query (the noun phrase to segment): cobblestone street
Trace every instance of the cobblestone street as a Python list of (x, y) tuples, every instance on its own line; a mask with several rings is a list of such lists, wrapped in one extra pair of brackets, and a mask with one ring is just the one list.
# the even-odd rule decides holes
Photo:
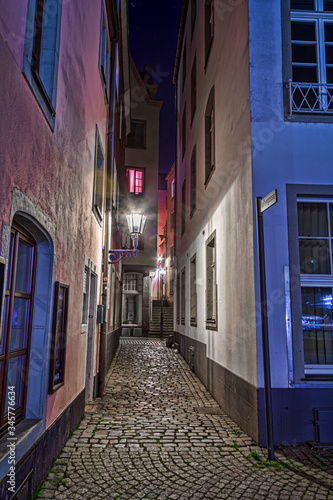
[(68, 441), (49, 474), (40, 494), (40, 498), (75, 499), (138, 499), (142, 498), (159, 499), (246, 499), (333, 499), (332, 450), (320, 451), (311, 458), (307, 453), (307, 447), (293, 447), (287, 452), (282, 449), (277, 450), (278, 463), (265, 463), (266, 450), (258, 448), (222, 410), (191, 371), (181, 356), (158, 340), (132, 339), (121, 339), (121, 344), (108, 375), (106, 395), (88, 406), (84, 419)]

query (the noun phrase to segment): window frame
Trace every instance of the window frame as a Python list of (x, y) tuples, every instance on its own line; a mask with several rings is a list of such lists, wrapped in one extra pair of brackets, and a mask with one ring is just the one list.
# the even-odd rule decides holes
[[(105, 190), (105, 158), (104, 151), (97, 125), (96, 125), (95, 142), (94, 169), (93, 196), (93, 213), (95, 214), (97, 221), (101, 224), (103, 217), (104, 206)], [(102, 175), (100, 176), (99, 172), (102, 172)], [(98, 193), (101, 188), (101, 194)]]
[[(196, 254), (195, 254), (191, 257), (190, 262), (190, 294), (191, 292), (190, 299), (190, 326), (197, 326), (197, 280), (196, 276), (197, 272), (196, 265)], [(193, 316), (193, 311), (195, 311), (195, 313)]]
[(215, 23), (215, 5), (214, 0), (205, 0), (204, 9), (204, 38), (205, 64), (204, 69), (207, 70), (208, 63), (210, 56), (214, 39)]
[(193, 123), (193, 122), (196, 111), (197, 95), (197, 54), (195, 51), (195, 53), (192, 65), (191, 74), (191, 128)]
[[(55, 123), (58, 74), (60, 37), (61, 27), (62, 0), (55, 2), (57, 8), (56, 15), (50, 15), (46, 17), (48, 21), (43, 27), (43, 22), (46, 18), (44, 10), (44, 0), (28, 0), (23, 51), (23, 57), (22, 72), (42, 111), (52, 131), (54, 131)], [(38, 49), (39, 53), (37, 65), (34, 57), (36, 38), (36, 28), (37, 10), (41, 3), (43, 4), (42, 23), (42, 27), (39, 37), (39, 44), (42, 45), (43, 29), (47, 31), (49, 28), (49, 33), (54, 33), (54, 39), (51, 43), (50, 37), (45, 36), (44, 38), (50, 46), (45, 47), (49, 55), (52, 54), (52, 75), (48, 70), (48, 74), (52, 76), (48, 84), (52, 83), (52, 90), (48, 91), (46, 87), (46, 82), (41, 79), (40, 55), (41, 45)]]
[(181, 215), (181, 236), (182, 238), (185, 233), (186, 227), (186, 179), (184, 179), (182, 186), (182, 196)]
[(170, 183), (170, 199), (173, 199), (175, 196), (175, 178), (174, 176)]
[[(299, 240), (298, 225), (298, 213), (297, 202), (311, 199), (317, 203), (325, 199), (329, 199), (333, 204), (333, 186), (325, 185), (305, 185), (287, 184), (287, 210), (289, 253), (289, 269), (291, 316), (291, 329), (287, 333), (288, 341), (291, 344), (293, 365), (292, 370), (292, 381), (295, 383), (303, 383), (306, 381), (333, 380), (333, 365), (315, 365), (305, 368), (304, 359), (303, 331), (302, 324), (302, 310), (301, 287), (307, 285), (311, 287), (311, 283), (315, 283), (318, 275), (311, 279), (311, 275), (301, 275), (300, 270)], [(328, 279), (324, 275), (323, 283), (330, 283), (327, 285), (333, 287), (333, 269), (331, 269), (332, 273)], [(302, 278), (306, 276), (306, 280)]]
[(193, 148), (191, 158), (191, 165), (190, 163), (191, 171), (190, 176), (191, 180), (191, 184), (190, 189), (191, 187), (190, 208), (190, 217), (191, 219), (196, 209), (196, 202), (197, 180), (197, 161), (196, 144)]
[[(126, 137), (126, 148), (137, 149), (146, 149), (147, 131), (147, 120), (131, 119), (131, 131)], [(132, 130), (132, 126), (135, 125), (142, 125), (143, 127), (143, 143), (142, 145), (138, 144), (135, 140), (133, 144), (129, 144), (130, 138), (131, 136), (135, 137), (135, 133)]]
[[(217, 246), (216, 241), (216, 230), (207, 238), (205, 244), (205, 261), (206, 275), (205, 312), (205, 317), (206, 329), (213, 330), (217, 330), (218, 324), (218, 301), (217, 272), (217, 265), (216, 258), (217, 254), (216, 250)], [(208, 267), (209, 263), (208, 258), (208, 252), (210, 252), (209, 248), (213, 248), (212, 257), (212, 266), (211, 264), (212, 272), (211, 276), (212, 286), (212, 294), (211, 298), (212, 306), (211, 306), (213, 312), (209, 315), (210, 311), (208, 307), (209, 303), (208, 284)]]
[(109, 101), (109, 91), (110, 69), (110, 41), (108, 28), (107, 23), (107, 18), (104, 7), (104, 3), (102, 2), (101, 14), (100, 33), (99, 57), (98, 64), (100, 76), (106, 106)]
[(215, 90), (214, 85), (210, 92), (207, 102), (205, 113), (205, 119), (204, 130), (205, 136), (204, 140), (205, 148), (205, 188), (206, 188), (214, 172), (216, 167), (215, 146), (215, 135), (216, 131), (215, 124)]
[(186, 266), (185, 266), (181, 269), (180, 276), (180, 283), (181, 291), (180, 296), (181, 294), (180, 309), (180, 321), (181, 325), (185, 325), (186, 321)]
[[(333, 112), (328, 114), (322, 110), (318, 110), (317, 112), (292, 110), (291, 114), (290, 95), (291, 90), (290, 87), (293, 82), (293, 74), (292, 70), (293, 64), (292, 49), (291, 21), (314, 21), (316, 25), (316, 44), (319, 45), (318, 40), (318, 28), (317, 21), (319, 20), (333, 23), (333, 12), (329, 11), (321, 12), (317, 6), (321, 5), (322, 0), (315, 0), (317, 10), (299, 10), (291, 9), (289, 2), (282, 2), (282, 36), (283, 68), (284, 94), (284, 110), (285, 120), (300, 122), (322, 122), (331, 123), (333, 120)], [(317, 63), (320, 75), (324, 71), (326, 72), (326, 66), (325, 59), (323, 56)], [(319, 84), (314, 85), (326, 84), (320, 80)], [(318, 55), (319, 48), (315, 51)], [(333, 83), (328, 85), (333, 87)], [(321, 78), (318, 74), (318, 80)], [(324, 35), (321, 32), (321, 37)]]
[[(145, 181), (146, 175), (145, 168), (127, 167), (126, 166), (126, 171), (127, 191), (127, 195), (130, 196), (136, 197), (140, 197), (144, 196), (145, 192)], [(137, 181), (136, 174), (138, 172), (142, 173), (142, 191), (137, 193), (135, 193), (136, 189), (136, 179)], [(130, 180), (129, 171), (133, 171), (135, 172), (134, 177), (134, 192), (130, 191)]]
[[(10, 233), (10, 254), (8, 260), (4, 283), (3, 300), (3, 309), (6, 298), (8, 301), (7, 305), (3, 312), (2, 324), (3, 332), (3, 353), (0, 349), (0, 388), (0, 392), (4, 397), (0, 398), (0, 436), (5, 435), (7, 431), (8, 423), (8, 415), (4, 415), (5, 406), (7, 402), (6, 391), (4, 381), (8, 387), (8, 370), (9, 360), (18, 357), (23, 357), (22, 368), (22, 372), (20, 381), (21, 385), (20, 404), (15, 408), (15, 418), (16, 424), (25, 419), (29, 371), (30, 353), (31, 340), (34, 305), (35, 287), (37, 263), (37, 243), (31, 234), (20, 225), (13, 222)], [(12, 330), (12, 323), (8, 327), (8, 320), (12, 322), (12, 318), (15, 298), (22, 298), (30, 301), (25, 325), (26, 332), (24, 346), (18, 349), (10, 350), (10, 345)], [(18, 249), (20, 241), (30, 245), (33, 251), (29, 281), (30, 281), (30, 292), (20, 292), (15, 290), (16, 276), (18, 257)], [(0, 347), (2, 340), (2, 330), (0, 336)], [(7, 372), (4, 371), (7, 364)]]
[[(55, 284), (54, 303), (53, 310), (52, 329), (49, 376), (49, 394), (52, 394), (62, 387), (65, 383), (66, 348), (67, 338), (68, 307), (69, 299), (69, 285), (57, 281)], [(57, 337), (57, 320), (59, 312), (59, 302), (60, 288), (64, 288), (65, 305), (62, 320), (62, 325), (63, 331), (60, 339), (61, 360), (62, 368), (62, 380), (55, 384), (54, 381), (56, 366), (56, 361), (55, 356), (58, 338)]]

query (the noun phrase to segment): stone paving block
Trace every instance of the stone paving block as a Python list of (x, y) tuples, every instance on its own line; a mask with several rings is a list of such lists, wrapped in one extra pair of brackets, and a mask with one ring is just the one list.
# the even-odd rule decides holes
[(127, 499), (134, 500), (143, 498), (160, 499), (247, 499), (264, 500), (301, 498), (308, 500), (333, 499), (333, 461), (318, 453), (309, 452), (309, 447), (282, 447), (277, 450), (277, 458), (291, 465), (280, 470), (276, 467), (268, 467), (251, 458), (251, 451), (256, 451), (265, 463), (266, 451), (258, 447), (217, 404), (182, 358), (158, 340), (121, 339), (121, 345), (113, 361), (107, 380), (105, 396), (94, 401), (95, 413), (87, 413), (85, 419), (67, 442), (62, 453), (45, 483), (40, 498), (71, 499)]

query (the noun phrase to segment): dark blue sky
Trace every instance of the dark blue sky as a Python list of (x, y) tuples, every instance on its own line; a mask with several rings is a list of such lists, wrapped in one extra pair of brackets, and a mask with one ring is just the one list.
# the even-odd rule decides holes
[(138, 69), (142, 72), (144, 64), (151, 64), (153, 71), (153, 82), (159, 84), (157, 98), (163, 100), (160, 123), (160, 172), (169, 172), (174, 160), (175, 152), (175, 87), (173, 83), (173, 75), (176, 49), (182, 0), (129, 0), (129, 26), (130, 48), (133, 57)]

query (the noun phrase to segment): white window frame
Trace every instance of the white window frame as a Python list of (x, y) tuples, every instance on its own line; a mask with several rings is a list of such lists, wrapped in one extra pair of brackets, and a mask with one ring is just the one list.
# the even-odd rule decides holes
[[(329, 204), (333, 204), (333, 199), (325, 197), (297, 197), (297, 203), (326, 203), (328, 212), (328, 237), (320, 237), (320, 239), (328, 239), (330, 243), (330, 258), (331, 274), (300, 274), (300, 289), (308, 287), (333, 287), (333, 234), (331, 234), (331, 228), (329, 210)], [(333, 365), (313, 364), (304, 365), (304, 371), (305, 375), (315, 374), (318, 375), (333, 374)], [(302, 236), (297, 235), (298, 241)], [(311, 237), (307, 237), (307, 239), (311, 239)], [(312, 239), (318, 239), (317, 237)], [(303, 334), (303, 327), (302, 332)]]

